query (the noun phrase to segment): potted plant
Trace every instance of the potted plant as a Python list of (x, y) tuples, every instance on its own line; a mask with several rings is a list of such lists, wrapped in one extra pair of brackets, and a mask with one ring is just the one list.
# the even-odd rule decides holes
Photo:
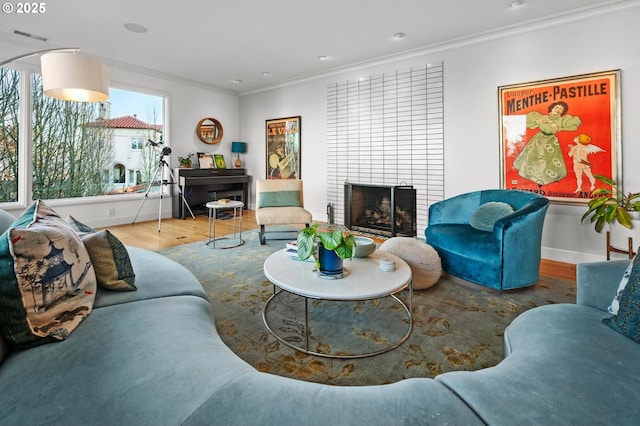
[(332, 230), (322, 231), (318, 230), (318, 224), (316, 223), (311, 226), (303, 229), (297, 236), (298, 257), (304, 261), (313, 255), (315, 260), (316, 265), (321, 273), (328, 275), (336, 275), (342, 273), (343, 269), (343, 259), (352, 259), (356, 243), (353, 235), (347, 232), (340, 230)]
[(186, 157), (183, 157), (179, 156), (178, 159), (180, 166), (180, 167), (187, 168), (191, 168), (192, 166), (192, 159), (194, 154), (193, 153), (189, 153)]
[(606, 223), (613, 224), (617, 221), (622, 226), (629, 229), (633, 227), (632, 219), (636, 216), (633, 212), (640, 212), (640, 193), (625, 193), (619, 189), (615, 181), (602, 175), (593, 175), (596, 179), (606, 184), (609, 187), (603, 188), (598, 188), (592, 191), (593, 198), (588, 202), (588, 209), (582, 217), (581, 221), (584, 221), (587, 217), (591, 216), (590, 222), (595, 222), (595, 230), (600, 233)]

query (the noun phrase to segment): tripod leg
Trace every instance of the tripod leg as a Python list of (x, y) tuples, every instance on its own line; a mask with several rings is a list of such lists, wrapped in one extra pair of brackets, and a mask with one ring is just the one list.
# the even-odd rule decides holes
[(171, 183), (176, 184), (178, 188), (178, 192), (181, 199), (187, 209), (194, 220), (196, 219), (181, 190), (179, 184), (175, 178), (173, 171), (169, 168), (168, 167), (169, 174), (171, 178)]
[(132, 226), (136, 221), (138, 216), (143, 206), (145, 201), (148, 197), (148, 195), (156, 178), (162, 167), (162, 163), (160, 163), (157, 167), (151, 180), (148, 186), (143, 199), (132, 222)]
[(161, 228), (161, 222), (162, 208), (162, 204), (164, 189), (165, 184), (166, 186), (166, 181), (162, 179), (162, 183), (160, 189), (160, 197), (158, 215), (158, 232), (160, 232)]

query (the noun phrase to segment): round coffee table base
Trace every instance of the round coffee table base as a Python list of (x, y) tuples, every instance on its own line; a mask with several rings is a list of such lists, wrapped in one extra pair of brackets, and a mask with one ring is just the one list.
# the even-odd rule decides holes
[(280, 295), (287, 291), (282, 290), (273, 294), (266, 303), (263, 309), (262, 315), (264, 324), (267, 329), (278, 341), (291, 348), (304, 353), (327, 358), (344, 359), (352, 359), (369, 357), (381, 354), (392, 350), (398, 347), (406, 341), (411, 334), (413, 322), (411, 305), (412, 303), (412, 285), (410, 282), (408, 286), (409, 297), (409, 301), (408, 305), (394, 294), (387, 296), (393, 298), (404, 310), (407, 315), (408, 321), (408, 328), (406, 334), (393, 344), (376, 351), (369, 352), (358, 354), (347, 354), (321, 353), (309, 349), (309, 343), (308, 339), (309, 333), (308, 302), (309, 298), (305, 297), (305, 322), (304, 326), (305, 334), (305, 347), (298, 346), (280, 337), (270, 326), (267, 319), (267, 311), (271, 302)]
[[(245, 241), (236, 237), (217, 237), (214, 239), (209, 240), (204, 244), (210, 248), (223, 249), (221, 250), (237, 247), (243, 245)], [(227, 241), (234, 240), (238, 240), (235, 243), (222, 245), (221, 246), (215, 244), (226, 240)]]

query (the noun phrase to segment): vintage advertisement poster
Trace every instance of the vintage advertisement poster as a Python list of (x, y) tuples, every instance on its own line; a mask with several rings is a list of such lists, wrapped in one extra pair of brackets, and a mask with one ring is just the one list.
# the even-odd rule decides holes
[(501, 188), (532, 191), (547, 197), (553, 202), (572, 204), (586, 204), (595, 188), (604, 185), (593, 176), (602, 175), (618, 180), (620, 175), (620, 135), (619, 70), (499, 87), (501, 158)]
[(266, 179), (300, 179), (301, 147), (301, 116), (294, 117), (266, 120)]

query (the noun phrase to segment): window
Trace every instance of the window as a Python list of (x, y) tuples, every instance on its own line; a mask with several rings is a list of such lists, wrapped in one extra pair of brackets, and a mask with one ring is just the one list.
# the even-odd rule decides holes
[(131, 141), (131, 149), (134, 150), (140, 150), (144, 148), (145, 144), (145, 143), (144, 139), (140, 138), (132, 138)]
[(11, 69), (0, 68), (0, 117), (2, 121), (0, 124), (0, 202), (10, 202), (17, 201), (18, 197), (18, 153), (19, 145), (18, 141), (19, 135), (20, 117), (19, 113), (20, 109), (20, 89), (21, 76), (19, 72)]
[[(137, 192), (144, 192), (149, 184), (153, 191), (160, 191), (160, 185), (150, 182), (156, 166), (157, 153), (145, 143), (148, 139), (161, 140), (164, 126), (163, 107), (164, 97), (112, 88), (110, 102), (92, 103), (68, 102), (46, 97), (42, 93), (41, 76), (7, 68), (0, 68), (0, 179), (0, 203), (20, 201), (27, 203), (32, 199), (53, 199), (85, 197)], [(21, 82), (25, 77), (31, 80), (31, 96), (23, 96)], [(20, 163), (18, 153), (31, 153), (30, 161)], [(20, 193), (19, 188), (29, 188), (18, 183), (30, 177), (30, 188)], [(31, 98), (31, 104), (26, 108), (20, 105), (21, 100)], [(127, 179), (126, 170), (130, 170), (138, 179)], [(21, 170), (19, 165), (28, 163), (31, 170)], [(21, 109), (30, 113), (20, 116)]]

